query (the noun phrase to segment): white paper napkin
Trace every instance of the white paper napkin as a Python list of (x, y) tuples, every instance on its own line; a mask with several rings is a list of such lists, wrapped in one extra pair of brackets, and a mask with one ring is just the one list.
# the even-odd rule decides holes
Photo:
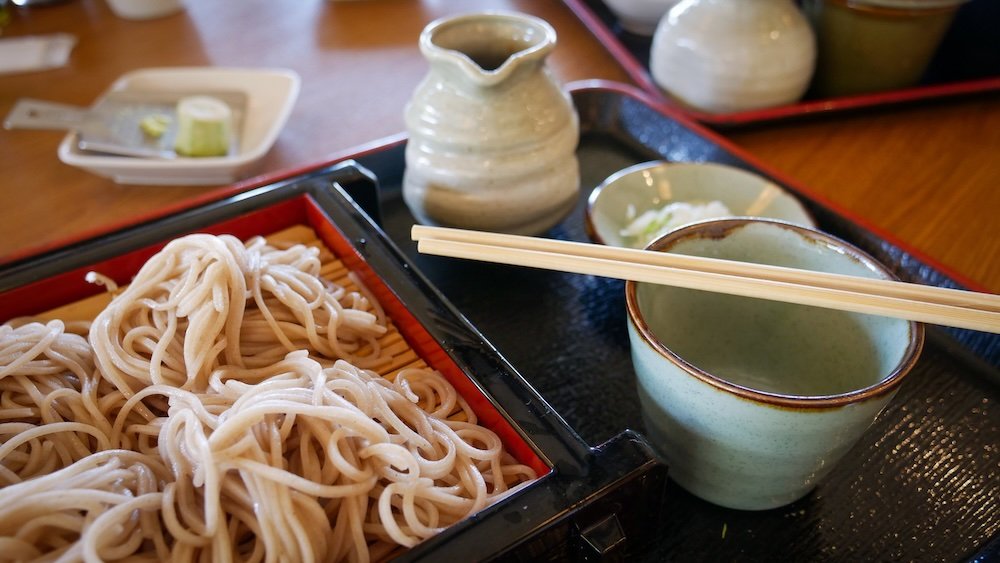
[(74, 35), (63, 33), (53, 33), (55, 34), (0, 38), (0, 74), (35, 71), (56, 68), (65, 65), (72, 50), (77, 40)]

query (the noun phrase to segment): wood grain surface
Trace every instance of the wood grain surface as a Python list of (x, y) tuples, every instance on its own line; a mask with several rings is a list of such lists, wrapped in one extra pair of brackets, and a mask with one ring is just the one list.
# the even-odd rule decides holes
[[(191, 0), (184, 12), (155, 20), (131, 21), (114, 17), (103, 0), (71, 0), (47, 6), (11, 9), (11, 21), (3, 30), (4, 38), (67, 31), (79, 38), (68, 64), (60, 69), (0, 76), (0, 114), (6, 115), (18, 98), (32, 97), (87, 106), (123, 73), (146, 67), (193, 66), (286, 67), (302, 75), (302, 93), (276, 145), (260, 163), (259, 174), (303, 167), (403, 130), (402, 108), (428, 68), (416, 45), (421, 29), (438, 16), (483, 9), (513, 9), (541, 16), (555, 27), (560, 41), (549, 61), (554, 74), (564, 82), (592, 78), (627, 81), (626, 73), (566, 7), (557, 0), (371, 0), (343, 2), (316, 0)], [(1000, 208), (1000, 96), (990, 95), (727, 131), (721, 133), (775, 169), (884, 235), (898, 240), (980, 288), (1000, 292), (1000, 229), (994, 216)], [(108, 225), (190, 200), (218, 187), (124, 186), (61, 163), (55, 153), (64, 133), (53, 131), (0, 130), (0, 260), (100, 230)]]

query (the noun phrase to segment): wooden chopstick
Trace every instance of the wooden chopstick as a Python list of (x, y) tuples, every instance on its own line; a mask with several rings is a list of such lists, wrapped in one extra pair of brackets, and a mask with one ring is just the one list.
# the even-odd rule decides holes
[(872, 314), (969, 329), (1000, 333), (1000, 296), (973, 292), (886, 280), (879, 280), (757, 264), (513, 235), (415, 225), (411, 234), (422, 253), (654, 283)]
[(856, 277), (847, 275), (812, 271), (776, 266), (658, 252), (648, 252), (643, 250), (477, 231), (415, 225), (410, 233), (413, 240), (432, 239), (477, 243), (606, 259), (755, 278), (867, 293), (874, 292), (887, 296), (1000, 312), (1000, 295), (977, 293), (967, 291), (886, 280)]

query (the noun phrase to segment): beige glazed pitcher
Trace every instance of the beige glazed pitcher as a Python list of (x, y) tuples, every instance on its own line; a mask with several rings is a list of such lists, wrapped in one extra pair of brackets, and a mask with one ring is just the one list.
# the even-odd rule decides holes
[(549, 73), (544, 61), (556, 44), (556, 33), (546, 21), (527, 15), (507, 12), (485, 12), (440, 19), (426, 26), (420, 38), (420, 48), (431, 67), (406, 107), (405, 120), (409, 136), (403, 185), (404, 200), (420, 223), (522, 234), (540, 234), (558, 223), (578, 202), (579, 172), (575, 151), (579, 136), (578, 118), (569, 97)]

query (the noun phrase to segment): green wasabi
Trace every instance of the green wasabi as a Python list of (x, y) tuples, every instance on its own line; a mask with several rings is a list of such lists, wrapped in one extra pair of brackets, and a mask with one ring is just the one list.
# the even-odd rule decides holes
[(162, 114), (154, 114), (145, 117), (139, 122), (139, 126), (143, 133), (150, 137), (157, 138), (161, 137), (166, 131), (171, 121), (170, 116)]

